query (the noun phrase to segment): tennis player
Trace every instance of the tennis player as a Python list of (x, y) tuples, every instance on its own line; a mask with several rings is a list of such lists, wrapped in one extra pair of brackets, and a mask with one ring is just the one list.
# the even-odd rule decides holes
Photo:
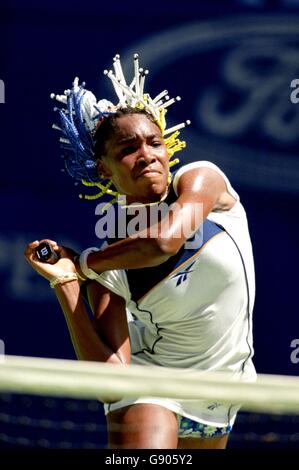
[[(122, 237), (108, 240), (109, 246), (100, 250), (93, 248), (85, 250), (78, 258), (72, 250), (59, 246), (55, 241), (46, 240), (61, 257), (56, 264), (41, 263), (34, 252), (41, 240), (34, 241), (27, 246), (25, 256), (35, 270), (49, 280), (56, 293), (64, 313), (78, 359), (105, 362), (113, 364), (136, 364), (204, 371), (225, 371), (231, 374), (232, 379), (255, 380), (255, 370), (252, 361), (252, 314), (255, 292), (252, 250), (244, 208), (225, 174), (212, 162), (198, 161), (182, 166), (171, 178), (169, 168), (169, 142), (165, 137), (165, 128), (147, 106), (133, 106), (121, 100), (120, 105), (102, 114), (92, 134), (94, 170), (100, 180), (107, 179), (112, 183), (116, 193), (126, 197), (126, 208), (142, 209), (148, 215), (146, 226)], [(240, 405), (219, 403), (212, 400), (178, 400), (138, 396), (134, 398), (120, 398), (117, 402), (105, 404), (111, 448), (225, 448)], [(150, 213), (162, 203), (169, 208), (160, 219), (152, 222)], [(84, 283), (94, 316), (90, 321), (80, 288)], [(89, 180), (92, 185), (96, 181), (93, 173)], [(99, 182), (97, 187), (109, 189)]]

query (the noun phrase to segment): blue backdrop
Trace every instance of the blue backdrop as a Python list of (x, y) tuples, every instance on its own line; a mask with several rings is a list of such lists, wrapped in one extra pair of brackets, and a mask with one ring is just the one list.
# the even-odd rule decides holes
[(257, 293), (254, 316), (255, 362), (258, 372), (298, 375), (299, 364), (291, 361), (291, 341), (299, 336), (297, 296), (299, 259), (297, 227), (299, 184), (299, 106), (290, 101), (290, 82), (299, 76), (299, 0), (271, 1), (261, 0), (173, 2), (153, 0), (149, 6), (135, 2), (14, 1), (2, 0), (0, 15), (0, 75), (5, 93), (5, 102), (0, 104), (1, 127), (0, 218), (0, 287), (1, 309), (0, 338), (4, 341), (7, 354), (69, 358), (74, 357), (66, 326), (54, 295), (44, 280), (36, 275), (24, 261), (22, 254), (26, 243), (37, 238), (49, 237), (79, 250), (97, 243), (94, 229), (97, 219), (95, 212), (96, 202), (81, 201), (78, 197), (79, 191), (65, 174), (61, 173), (62, 164), (56, 133), (50, 127), (55, 118), (49, 94), (69, 88), (74, 77), (79, 76), (98, 97), (114, 98), (110, 83), (101, 71), (110, 66), (114, 53), (120, 53), (128, 74), (132, 68), (132, 54), (139, 51), (142, 64), (150, 69), (147, 85), (153, 95), (167, 87), (172, 96), (181, 95), (183, 99), (168, 115), (176, 122), (190, 118), (193, 124), (184, 133), (188, 146), (180, 162), (206, 159), (215, 162), (227, 173), (247, 209), (256, 263)]

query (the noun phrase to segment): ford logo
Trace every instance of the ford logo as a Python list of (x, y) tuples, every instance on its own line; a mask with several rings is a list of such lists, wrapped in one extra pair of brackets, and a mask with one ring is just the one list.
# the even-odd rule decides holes
[(299, 75), (299, 15), (270, 15), (261, 13), (257, 15), (232, 16), (221, 19), (188, 23), (156, 33), (133, 44), (122, 53), (122, 61), (127, 75), (132, 65), (132, 57), (135, 52), (140, 52), (141, 65), (150, 69), (145, 90), (153, 94), (167, 87), (172, 95), (181, 94), (183, 103), (174, 107), (169, 113), (170, 118), (174, 114), (173, 121), (192, 119), (192, 125), (182, 133), (188, 144), (184, 161), (210, 160), (217, 164), (227, 173), (234, 183), (252, 188), (281, 190), (295, 192), (299, 190), (299, 164), (298, 155), (299, 133), (299, 106), (290, 101), (290, 82)]

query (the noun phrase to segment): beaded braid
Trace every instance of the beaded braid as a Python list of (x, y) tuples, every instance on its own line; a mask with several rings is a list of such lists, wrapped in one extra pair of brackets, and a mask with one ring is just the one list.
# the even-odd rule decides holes
[[(86, 90), (84, 81), (80, 86), (78, 76), (74, 80), (72, 89), (65, 90), (63, 95), (50, 94), (52, 98), (63, 104), (65, 108), (53, 108), (60, 116), (60, 126), (53, 124), (53, 128), (61, 132), (63, 136), (59, 139), (63, 153), (63, 157), (65, 168), (69, 175), (74, 178), (76, 185), (80, 182), (87, 187), (95, 187), (101, 190), (95, 194), (79, 195), (80, 198), (91, 200), (107, 195), (112, 198), (104, 208), (119, 200), (119, 195), (111, 180), (105, 183), (105, 178), (100, 177), (97, 170), (97, 160), (101, 154), (98, 149), (104, 149), (105, 139), (99, 140), (99, 135), (103, 134), (104, 126), (109, 127), (109, 123), (119, 115), (131, 113), (143, 113), (159, 126), (164, 139), (170, 161), (175, 153), (185, 148), (186, 143), (178, 138), (181, 129), (190, 124), (189, 120), (167, 129), (165, 116), (169, 106), (182, 99), (178, 96), (171, 99), (165, 89), (153, 99), (144, 90), (145, 77), (150, 72), (139, 67), (139, 55), (134, 54), (134, 76), (129, 86), (124, 76), (119, 55), (115, 56), (113, 60), (114, 73), (111, 69), (103, 72), (111, 81), (119, 101), (117, 106), (107, 100), (103, 99), (97, 102), (96, 98), (90, 91)], [(177, 158), (169, 162), (169, 169), (180, 162)], [(172, 180), (170, 172), (168, 183)]]

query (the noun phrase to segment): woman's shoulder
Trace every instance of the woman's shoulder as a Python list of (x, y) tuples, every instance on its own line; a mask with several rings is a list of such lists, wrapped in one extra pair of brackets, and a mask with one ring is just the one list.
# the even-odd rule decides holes
[(175, 173), (174, 176), (173, 182), (175, 191), (176, 191), (178, 182), (181, 176), (185, 173), (193, 170), (199, 168), (208, 168), (213, 170), (219, 173), (224, 175), (223, 171), (215, 164), (213, 162), (204, 160), (199, 160), (197, 161), (191, 162), (181, 166)]
[(229, 179), (223, 170), (214, 163), (210, 161), (202, 160), (198, 160), (200, 161), (195, 161), (182, 166), (178, 169), (174, 176), (173, 181), (173, 189), (177, 195), (177, 189), (179, 180), (183, 174), (189, 171), (193, 170), (197, 168), (208, 168), (214, 171), (223, 178), (226, 184), (228, 193), (234, 197), (239, 202), (239, 197), (237, 193), (233, 188), (231, 184)]

